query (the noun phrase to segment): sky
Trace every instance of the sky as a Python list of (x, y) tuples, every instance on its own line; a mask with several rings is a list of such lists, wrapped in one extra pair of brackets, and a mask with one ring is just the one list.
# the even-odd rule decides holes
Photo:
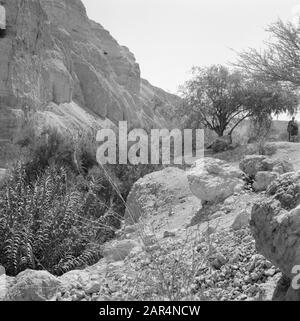
[(147, 79), (154, 85), (173, 93), (177, 92), (179, 86), (183, 84), (190, 76), (190, 71), (193, 66), (205, 66), (213, 64), (226, 64), (234, 61), (238, 57), (236, 53), (251, 47), (259, 49), (263, 46), (263, 41), (269, 37), (265, 30), (268, 25), (280, 18), (284, 20), (292, 20), (300, 10), (300, 0), (83, 0), (90, 18), (98, 22), (111, 33), (114, 38), (122, 45), (127, 46), (134, 54), (141, 69), (142, 77)]

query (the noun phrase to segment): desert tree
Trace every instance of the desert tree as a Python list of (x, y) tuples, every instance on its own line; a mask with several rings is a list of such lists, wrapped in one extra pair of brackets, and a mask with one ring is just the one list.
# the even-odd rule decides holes
[(250, 118), (258, 120), (270, 115), (294, 110), (298, 104), (298, 98), (290, 88), (279, 83), (271, 83), (258, 80), (248, 76), (238, 70), (231, 70), (224, 66), (218, 65), (214, 65), (209, 67), (194, 67), (192, 71), (192, 79), (186, 82), (181, 88), (181, 93), (183, 98), (183, 102), (178, 110), (178, 115), (183, 121), (185, 127), (194, 128), (207, 128), (215, 132), (220, 137), (227, 135), (231, 136), (236, 127), (245, 119)]
[(263, 50), (259, 50), (251, 48), (239, 54), (239, 59), (236, 65), (242, 68), (253, 76), (264, 81), (281, 82), (285, 82), (297, 89), (300, 85), (300, 17), (298, 17), (298, 23), (286, 22), (279, 20), (268, 27), (266, 31), (270, 34), (269, 40), (265, 42), (265, 47)]

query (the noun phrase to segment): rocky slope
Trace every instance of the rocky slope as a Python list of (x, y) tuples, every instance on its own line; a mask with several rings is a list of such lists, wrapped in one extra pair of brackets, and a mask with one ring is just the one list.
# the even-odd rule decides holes
[[(255, 240), (251, 234), (249, 225), (251, 210), (255, 205), (267, 199), (266, 195), (249, 190), (246, 185), (242, 189), (240, 178), (232, 183), (232, 188), (228, 189), (225, 200), (220, 196), (224, 195), (221, 187), (229, 178), (223, 173), (229, 169), (241, 174), (237, 166), (208, 157), (205, 162), (197, 161), (192, 169), (168, 168), (148, 175), (136, 182), (127, 200), (127, 211), (122, 229), (118, 231), (116, 239), (104, 245), (103, 252), (104, 258), (95, 265), (84, 269), (67, 273), (60, 277), (55, 277), (46, 272), (26, 270), (14, 278), (2, 278), (2, 289), (0, 281), (0, 299), (13, 300), (99, 301), (106, 300), (241, 300), (271, 300), (277, 282), (281, 276), (280, 266), (274, 261), (270, 262), (262, 255), (257, 252)], [(254, 155), (241, 165), (247, 172), (254, 167), (258, 169), (262, 159)], [(208, 195), (214, 195), (219, 202), (208, 202)], [(269, 163), (278, 165), (279, 161), (268, 159)], [(196, 184), (207, 192), (199, 193)], [(197, 183), (193, 178), (199, 173)], [(269, 239), (265, 246), (271, 244)], [(201, 174), (205, 172), (201, 182)]]
[(154, 123), (159, 126), (167, 126), (170, 110), (179, 102), (179, 98), (155, 87), (145, 80), (141, 79), (140, 68), (133, 55), (128, 48), (119, 45), (115, 39), (99, 24), (90, 20), (87, 16), (85, 8), (80, 0), (10, 0), (5, 2), (8, 29), (6, 37), (0, 39), (0, 139), (11, 138), (15, 129), (24, 117), (34, 115), (34, 119), (38, 124), (70, 129), (80, 127), (111, 126), (122, 120), (128, 120), (132, 126), (149, 126)]

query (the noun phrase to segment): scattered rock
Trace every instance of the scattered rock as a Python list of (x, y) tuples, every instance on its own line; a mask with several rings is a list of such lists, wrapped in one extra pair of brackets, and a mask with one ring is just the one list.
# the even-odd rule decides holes
[(157, 237), (153, 234), (149, 234), (147, 235), (143, 235), (142, 238), (142, 242), (145, 247), (153, 246), (154, 245), (158, 243), (158, 241)]
[(236, 199), (234, 196), (232, 196), (228, 197), (224, 202), (225, 207), (226, 206), (231, 205), (235, 203)]
[(282, 207), (288, 210), (296, 207), (300, 202), (300, 172), (295, 173), (287, 173), (280, 176), (270, 184), (267, 190), (268, 195), (272, 196), (276, 199), (280, 201)]
[(242, 211), (236, 218), (234, 222), (231, 227), (232, 229), (236, 231), (244, 228), (248, 226), (249, 225), (250, 217), (250, 213), (247, 211)]
[(217, 253), (215, 258), (212, 262), (212, 267), (213, 267), (218, 270), (227, 263), (227, 260), (225, 256), (220, 253)]
[(204, 234), (207, 236), (209, 236), (215, 233), (216, 232), (216, 228), (212, 227), (213, 226), (209, 226), (205, 229)]
[(52, 299), (56, 295), (59, 290), (61, 286), (61, 282), (55, 277), (46, 271), (40, 271), (26, 270), (18, 275), (14, 280), (15, 284), (9, 288), (5, 298), (6, 301), (47, 301)]
[(242, 173), (232, 165), (220, 160), (211, 158), (206, 158), (198, 160), (193, 167), (187, 174), (188, 179), (192, 193), (199, 198), (202, 202), (218, 202), (223, 201), (227, 198), (235, 193), (235, 188), (238, 186), (243, 185), (242, 177)]
[(225, 215), (226, 214), (222, 211), (218, 211), (216, 212), (211, 216), (211, 220), (213, 220), (221, 217)]
[[(181, 208), (184, 206), (183, 201), (184, 199), (191, 203), (196, 203), (200, 206), (200, 202), (192, 193), (189, 188), (189, 183), (187, 179), (185, 171), (174, 167), (168, 167), (163, 170), (151, 173), (138, 180), (134, 185), (127, 198), (127, 207), (124, 218), (125, 220), (125, 226), (129, 226), (158, 215), (163, 215), (163, 213), (171, 219), (175, 218), (177, 208)], [(189, 224), (188, 220), (185, 224)]]
[(215, 140), (211, 146), (212, 150), (216, 153), (222, 152), (227, 150), (230, 149), (232, 143), (232, 139), (231, 136), (222, 136), (224, 137), (219, 137)]
[(272, 172), (276, 172), (279, 174), (287, 173), (292, 171), (294, 170), (292, 164), (284, 160), (276, 159), (272, 159), (266, 156), (262, 155), (248, 155), (244, 157), (240, 163), (240, 168), (244, 173), (253, 178), (254, 178), (257, 173), (260, 172), (266, 172), (264, 171)]
[(271, 277), (275, 275), (276, 273), (276, 269), (275, 268), (271, 268), (271, 269), (265, 271), (264, 274), (267, 276)]
[(276, 179), (278, 178), (279, 174), (275, 172), (260, 171), (256, 173), (255, 177), (255, 181), (253, 185), (255, 191), (262, 191), (266, 190), (269, 185)]
[[(300, 206), (289, 212), (283, 209), (279, 201), (273, 200), (265, 200), (253, 206), (251, 217), (251, 229), (255, 239), (257, 248), (262, 254), (276, 266), (279, 267), (284, 276), (287, 280), (291, 280), (296, 276), (292, 274), (293, 268), (300, 264), (300, 239), (298, 231), (300, 230)], [(293, 291), (290, 283), (284, 294), (282, 292), (280, 296), (286, 296), (286, 298), (298, 300), (300, 296), (299, 291)]]
[(177, 236), (176, 235), (176, 233), (174, 232), (165, 231), (163, 237), (164, 238), (168, 238)]
[(85, 293), (89, 295), (100, 292), (101, 288), (101, 284), (98, 282), (94, 281), (94, 282), (89, 283), (86, 287), (84, 291), (85, 291)]
[(248, 155), (243, 158), (239, 165), (240, 169), (249, 176), (252, 177), (256, 177), (254, 176), (258, 173), (257, 172), (266, 170), (266, 166), (264, 163), (265, 159), (266, 161), (266, 156), (260, 155)]

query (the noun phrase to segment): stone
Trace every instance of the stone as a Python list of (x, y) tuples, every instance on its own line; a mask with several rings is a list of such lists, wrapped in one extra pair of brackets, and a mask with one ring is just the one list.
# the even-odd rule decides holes
[(277, 164), (275, 161), (274, 167), (273, 165), (272, 171), (277, 173), (281, 175), (282, 174), (287, 173), (294, 172), (294, 166), (290, 163), (286, 161), (284, 161), (280, 160), (282, 161), (277, 161)]
[(196, 161), (191, 170), (187, 172), (187, 176), (192, 193), (197, 197), (203, 202), (219, 202), (223, 201), (230, 196), (234, 194), (236, 187), (243, 184), (242, 177), (242, 172), (234, 167), (234, 166), (220, 160), (206, 157), (206, 158)]
[(240, 261), (242, 257), (240, 253), (239, 252), (235, 252), (235, 254), (234, 252), (231, 258), (230, 256), (229, 262), (230, 264), (234, 264)]
[(291, 172), (294, 170), (293, 165), (288, 162), (284, 160), (279, 159), (275, 159), (262, 155), (247, 155), (241, 160), (240, 165), (239, 164), (241, 170), (250, 177), (254, 178), (258, 172), (276, 172), (280, 174)]
[(219, 137), (213, 142), (211, 146), (212, 150), (216, 153), (225, 151), (229, 149), (232, 143), (232, 140), (230, 136), (222, 136), (224, 137)]
[(22, 272), (15, 278), (14, 283), (8, 290), (4, 300), (9, 301), (48, 301), (52, 299), (58, 293), (61, 286), (61, 282), (57, 278), (46, 271), (39, 271), (27, 270)]
[(288, 210), (295, 208), (296, 206), (300, 204), (300, 172), (292, 173), (286, 173), (281, 175), (268, 186), (267, 190), (267, 194), (280, 201), (282, 207)]
[(163, 237), (165, 238), (169, 238), (177, 236), (176, 235), (176, 233), (175, 232), (165, 231)]
[(101, 284), (98, 282), (94, 281), (90, 283), (85, 287), (84, 292), (89, 295), (94, 294), (100, 292), (101, 288)]
[(234, 196), (232, 196), (228, 197), (224, 202), (224, 205), (227, 206), (233, 205), (235, 203), (236, 199)]
[(3, 268), (0, 264), (0, 302), (3, 301), (7, 293), (7, 291), (14, 283), (14, 278), (6, 275), (4, 267)]
[(260, 155), (246, 155), (241, 161), (239, 165), (240, 169), (246, 174), (251, 177), (255, 177), (256, 173), (260, 171), (264, 171), (266, 168), (265, 163), (264, 165), (264, 160), (266, 160), (266, 156)]
[(276, 271), (276, 269), (272, 268), (267, 270), (264, 272), (264, 276), (265, 275), (269, 277), (271, 277), (275, 275)]
[[(193, 195), (189, 188), (189, 183), (185, 171), (181, 169), (173, 167), (167, 167), (165, 169), (146, 175), (138, 180), (133, 186), (127, 198), (126, 205), (126, 209), (124, 217), (124, 221), (125, 229), (130, 226), (143, 223), (147, 222), (153, 218), (161, 217), (161, 221), (168, 217), (169, 225), (162, 230), (162, 234), (166, 228), (173, 230), (175, 230), (181, 227), (183, 228), (190, 223), (194, 213), (186, 211), (189, 208), (196, 208), (201, 206), (201, 202)], [(183, 199), (187, 201), (188, 205), (182, 202)], [(173, 221), (175, 225), (171, 225)], [(177, 218), (180, 214), (180, 219)]]
[(210, 217), (212, 221), (213, 220), (219, 218), (225, 215), (226, 214), (222, 211), (218, 211), (216, 212)]
[(211, 262), (212, 267), (218, 270), (227, 263), (227, 259), (226, 258), (223, 254), (219, 253), (216, 253), (213, 257), (212, 264)]
[(243, 211), (239, 214), (238, 215), (235, 219), (231, 227), (234, 231), (236, 231), (244, 228), (248, 226), (249, 224), (250, 218), (250, 214), (247, 210)]
[(234, 195), (238, 195), (242, 193), (243, 189), (244, 191), (245, 184), (243, 183), (244, 184), (239, 184), (234, 187)]
[(255, 180), (253, 186), (256, 192), (257, 191), (265, 191), (270, 184), (276, 179), (278, 178), (279, 174), (275, 172), (260, 171), (258, 172), (257, 172), (255, 176)]
[(283, 209), (279, 201), (273, 199), (269, 199), (260, 202), (254, 205), (252, 209), (250, 226), (256, 242), (256, 246), (259, 252), (263, 254), (272, 264), (280, 269), (286, 280), (289, 280), (289, 284), (285, 289), (285, 293), (280, 294), (290, 299), (299, 299), (299, 291), (294, 291), (291, 285), (291, 281), (295, 276), (292, 272), (294, 267), (300, 264), (300, 239), (298, 231), (300, 230), (300, 206), (290, 211)]
[(73, 296), (74, 294), (77, 300), (81, 300), (85, 298), (85, 292), (82, 290), (74, 289), (72, 294), (72, 290), (71, 293)]
[(205, 234), (203, 235), (209, 236), (215, 233), (216, 232), (216, 228), (211, 226), (208, 226), (203, 233)]

